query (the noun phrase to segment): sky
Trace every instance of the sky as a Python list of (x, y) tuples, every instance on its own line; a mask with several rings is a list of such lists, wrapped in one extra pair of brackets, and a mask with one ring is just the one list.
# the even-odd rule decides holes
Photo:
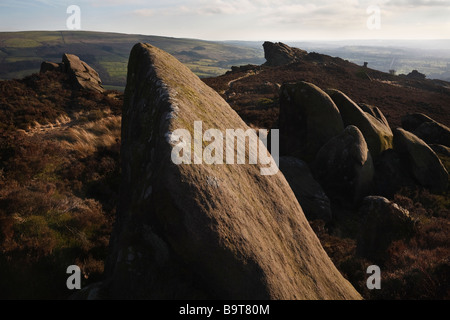
[(450, 0), (336, 0), (332, 1), (316, 0), (170, 0), (159, 1), (137, 0), (11, 0), (0, 0), (0, 31), (59, 30), (68, 30), (67, 20), (74, 18), (73, 12), (67, 13), (67, 8), (73, 4), (80, 8), (80, 30), (114, 32), (190, 38), (209, 40), (265, 40), (288, 41), (318, 40), (373, 39), (450, 39)]

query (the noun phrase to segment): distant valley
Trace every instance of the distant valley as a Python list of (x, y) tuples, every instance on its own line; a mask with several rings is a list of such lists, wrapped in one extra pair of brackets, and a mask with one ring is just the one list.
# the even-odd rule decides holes
[(223, 74), (233, 65), (239, 65), (251, 63), (258, 64), (264, 62), (263, 49), (224, 43), (189, 39), (181, 39), (166, 37), (96, 32), (74, 31), (32, 31), (28, 32), (0, 32), (0, 79), (11, 79), (20, 78), (38, 72), (42, 61), (60, 62), (63, 53), (75, 54), (97, 70), (106, 88), (123, 90), (126, 82), (127, 65), (129, 53), (133, 45), (139, 42), (151, 43), (174, 55), (200, 77), (209, 77)]

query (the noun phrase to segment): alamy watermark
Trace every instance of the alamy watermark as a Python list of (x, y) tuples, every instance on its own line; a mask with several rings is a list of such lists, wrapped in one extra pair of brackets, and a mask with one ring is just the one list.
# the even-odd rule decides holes
[(81, 10), (79, 6), (75, 5), (71, 5), (67, 8), (66, 13), (71, 15), (66, 19), (66, 25), (67, 29), (72, 30), (80, 30), (81, 28)]
[(68, 278), (66, 282), (66, 285), (69, 290), (72, 290), (77, 289), (77, 290), (81, 289), (81, 268), (76, 265), (71, 265), (67, 268), (66, 272), (67, 274), (71, 274)]
[[(279, 156), (279, 129), (271, 129), (271, 154), (268, 153), (267, 146), (267, 142), (268, 130), (264, 129), (254, 130), (256, 129), (226, 129), (224, 133), (217, 129), (208, 129), (203, 134), (203, 126), (202, 121), (194, 121), (194, 138), (187, 129), (177, 129), (166, 135), (166, 139), (172, 146), (171, 158), (173, 163), (177, 165), (184, 164), (215, 164), (220, 165), (225, 164), (246, 164), (247, 155), (248, 153), (248, 164), (261, 165), (260, 172), (263, 175), (273, 175), (278, 172)], [(210, 143), (203, 148), (204, 143)]]
[(381, 289), (381, 270), (379, 266), (375, 265), (372, 265), (368, 267), (366, 273), (372, 275), (367, 278), (366, 285), (369, 290), (377, 289)]

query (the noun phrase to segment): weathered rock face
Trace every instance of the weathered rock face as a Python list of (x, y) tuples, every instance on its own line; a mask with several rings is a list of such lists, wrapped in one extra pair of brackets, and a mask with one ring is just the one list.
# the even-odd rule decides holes
[(343, 132), (344, 128), (342, 120), (338, 109), (331, 99), (326, 93), (316, 86), (310, 83), (304, 82), (300, 82), (295, 84), (284, 84), (280, 90), (280, 113), (279, 118), (280, 140), (280, 151), (282, 155), (292, 155), (308, 162), (312, 161), (321, 147), (332, 138)]
[(78, 56), (71, 54), (64, 54), (62, 59), (64, 71), (70, 75), (71, 75), (75, 83), (80, 87), (86, 89), (101, 92), (105, 91), (101, 84), (101, 80), (97, 72), (86, 63), (80, 60)]
[(448, 174), (445, 168), (433, 150), (422, 140), (413, 134), (398, 127), (394, 132), (394, 149), (404, 157), (410, 171), (415, 178), (421, 185), (430, 189), (436, 192), (444, 192), (447, 188), (448, 178)]
[(259, 165), (227, 165), (187, 164), (175, 165), (171, 160), (173, 130), (185, 128), (192, 134), (194, 121), (203, 121), (203, 131), (212, 128), (222, 131), (248, 127), (220, 96), (171, 55), (148, 44), (136, 44), (130, 53), (122, 123), (122, 188), (117, 220), (111, 240), (112, 253), (107, 261), (105, 286), (110, 297), (117, 298), (193, 299), (197, 298), (252, 299), (360, 299), (359, 294), (340, 274), (327, 256), (309, 225), (293, 193), (281, 172), (270, 176), (261, 176)]
[(332, 212), (330, 206), (330, 201), (320, 185), (313, 177), (307, 164), (303, 161), (293, 157), (280, 157), (280, 169), (292, 189), (308, 220), (320, 219), (326, 222), (332, 221)]
[(55, 71), (69, 74), (71, 80), (75, 87), (79, 89), (82, 88), (88, 90), (96, 91), (101, 93), (106, 90), (102, 87), (102, 83), (98, 73), (91, 67), (77, 56), (72, 54), (64, 54), (62, 58), (62, 63), (57, 64), (55, 63), (44, 61), (41, 65), (40, 73), (51, 71), (51, 72)]
[(364, 199), (359, 211), (361, 218), (361, 224), (357, 241), (357, 253), (362, 256), (372, 259), (376, 262), (381, 262), (386, 254), (386, 250), (391, 242), (398, 239), (406, 238), (413, 233), (415, 222), (409, 215), (409, 211), (403, 208), (383, 197), (375, 196), (369, 196)]
[(266, 41), (263, 45), (264, 50), (265, 54), (265, 59), (267, 60), (265, 64), (269, 66), (279, 66), (297, 62), (303, 58), (307, 53), (306, 51), (297, 48), (293, 48), (285, 44), (280, 42), (274, 43)]
[[(380, 110), (373, 110), (369, 113), (364, 111), (346, 95), (338, 90), (330, 89), (326, 91), (334, 101), (340, 112), (345, 126), (354, 125), (358, 127), (362, 133), (366, 141), (372, 156), (376, 157), (381, 154), (384, 150), (391, 149), (393, 141), (393, 134), (385, 118), (382, 114)], [(372, 116), (374, 115), (379, 114), (379, 117)]]
[(367, 194), (370, 190), (374, 173), (373, 161), (361, 131), (355, 126), (351, 125), (346, 128), (343, 133), (333, 138), (321, 148), (317, 155), (315, 163), (315, 176), (324, 189), (328, 196), (338, 201), (354, 203)]

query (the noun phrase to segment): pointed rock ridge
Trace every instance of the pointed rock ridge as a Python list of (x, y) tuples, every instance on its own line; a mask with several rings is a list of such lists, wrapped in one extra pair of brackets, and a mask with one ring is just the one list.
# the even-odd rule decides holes
[[(325, 90), (333, 100), (340, 112), (345, 126), (354, 125), (358, 127), (362, 133), (366, 141), (372, 156), (376, 157), (384, 151), (388, 149), (392, 149), (393, 138), (393, 134), (384, 116), (380, 110), (371, 110), (371, 112), (365, 112), (354, 102), (346, 95), (340, 91), (335, 89)], [(379, 113), (379, 118), (373, 115)]]
[(447, 191), (448, 179), (448, 173), (440, 160), (433, 150), (422, 140), (416, 136), (414, 134), (400, 128), (394, 129), (394, 149), (402, 155), (407, 166), (414, 178), (423, 186), (435, 192), (441, 193)]
[(285, 44), (280, 42), (274, 43), (267, 41), (263, 44), (266, 62), (265, 65), (270, 66), (280, 66), (289, 64), (297, 62), (301, 60), (308, 53), (305, 51), (297, 48), (293, 48)]
[(308, 220), (320, 219), (326, 222), (332, 221), (332, 213), (329, 199), (318, 182), (313, 177), (308, 165), (303, 161), (294, 157), (280, 157), (280, 169), (286, 178), (305, 214)]
[(63, 65), (62, 67), (64, 72), (68, 73), (72, 78), (73, 82), (79, 87), (84, 89), (91, 90), (99, 92), (104, 92), (104, 89), (101, 84), (101, 80), (97, 72), (91, 67), (77, 56), (72, 54), (63, 54), (62, 61)]
[(371, 115), (383, 123), (386, 127), (390, 129), (390, 127), (389, 123), (384, 115), (378, 107), (374, 106), (364, 103), (360, 103), (359, 105), (362, 110), (367, 113)]
[(350, 125), (339, 135), (333, 138), (320, 149), (314, 162), (315, 170), (315, 176), (321, 184), (328, 196), (343, 204), (355, 204), (364, 196), (368, 195), (371, 188), (374, 174), (374, 167), (371, 155), (369, 151), (365, 140), (361, 132), (356, 126)]
[(234, 299), (360, 299), (360, 295), (339, 272), (326, 254), (307, 221), (291, 189), (280, 171), (274, 175), (261, 175), (259, 165), (227, 165), (187, 164), (175, 165), (171, 160), (173, 130), (185, 128), (193, 134), (194, 121), (203, 121), (203, 131), (212, 128), (220, 130), (249, 128), (220, 96), (171, 55), (151, 45), (141, 43), (134, 46), (130, 55), (122, 121), (122, 191), (116, 224), (111, 239), (111, 254), (106, 263), (106, 287), (111, 298), (193, 299), (197, 298)]
[(279, 117), (280, 139), (280, 151), (282, 155), (289, 155), (297, 157), (309, 163), (314, 160), (317, 153), (322, 146), (332, 138), (342, 133), (344, 127), (340, 113), (332, 99), (322, 90), (313, 84), (301, 81), (303, 82), (283, 84), (280, 90), (280, 113)]

